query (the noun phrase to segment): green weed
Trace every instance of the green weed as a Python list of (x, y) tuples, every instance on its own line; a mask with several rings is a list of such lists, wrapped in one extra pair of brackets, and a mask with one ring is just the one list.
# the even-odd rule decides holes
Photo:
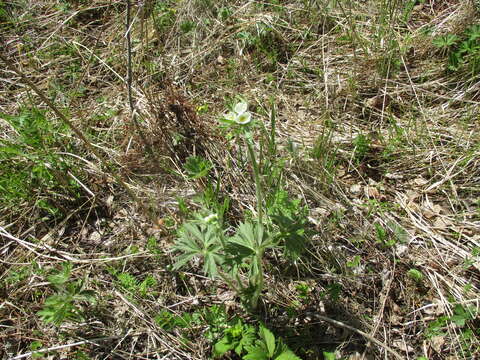
[(381, 225), (377, 223), (374, 224), (377, 241), (377, 242), (387, 247), (391, 247), (395, 245), (397, 241), (395, 237), (390, 237), (387, 229)]
[[(249, 28), (240, 32), (236, 35), (237, 39), (242, 42), (244, 50), (253, 54), (254, 56), (254, 60), (263, 71), (274, 72), (277, 68), (277, 63), (286, 63), (290, 55), (291, 50), (290, 50), (288, 45), (280, 38), (278, 36), (274, 29), (267, 23), (260, 22), (259, 24), (256, 24), (254, 28)], [(266, 58), (268, 62), (264, 62)]]
[(262, 359), (295, 360), (299, 359), (283, 342), (281, 338), (277, 338), (263, 325), (257, 326), (246, 324), (243, 320), (236, 316), (229, 318), (224, 306), (213, 305), (213, 306), (197, 310), (192, 313), (185, 312), (180, 314), (176, 314), (168, 310), (163, 310), (155, 317), (155, 321), (163, 330), (171, 332), (176, 329), (181, 331), (182, 335), (189, 339), (189, 331), (199, 327), (207, 327), (202, 336), (212, 342), (212, 350), (214, 358), (225, 356), (232, 351), (243, 359)]
[(195, 29), (196, 25), (194, 22), (190, 21), (185, 21), (180, 24), (180, 30), (185, 34), (189, 33), (190, 32), (194, 29)]
[(46, 300), (42, 309), (37, 313), (42, 320), (47, 323), (52, 323), (59, 327), (65, 320), (78, 321), (84, 321), (82, 308), (78, 304), (82, 302), (87, 302), (91, 304), (96, 304), (95, 294), (93, 291), (84, 289), (84, 280), (71, 281), (70, 277), (73, 265), (67, 262), (62, 264), (62, 268), (51, 272), (47, 279), (56, 291), (56, 294), (49, 296)]
[(65, 197), (74, 201), (80, 197), (80, 187), (72, 177), (65, 175), (73, 171), (73, 163), (58, 155), (58, 150), (66, 147), (60, 135), (68, 131), (64, 127), (57, 125), (48, 119), (45, 112), (35, 108), (30, 109), (24, 109), (17, 115), (0, 114), (0, 118), (6, 120), (15, 131), (15, 136), (0, 139), (0, 203), (3, 208), (13, 211), (33, 202), (35, 206), (44, 210), (51, 215), (58, 215), (60, 211), (55, 200), (57, 194), (61, 194)]
[[(322, 180), (327, 184), (329, 184), (333, 181), (336, 170), (338, 164), (337, 155), (338, 148), (333, 144), (333, 139), (334, 129), (333, 125), (331, 126), (326, 126), (323, 130), (321, 135), (317, 139), (312, 150), (312, 158), (320, 162), (321, 169), (322, 171), (320, 173), (323, 178)], [(331, 124), (330, 119), (327, 119), (329, 124)]]
[(473, 307), (465, 307), (457, 303), (454, 308), (454, 312), (452, 316), (442, 316), (433, 321), (429, 324), (426, 333), (426, 337), (430, 338), (434, 336), (445, 336), (447, 327), (452, 323), (456, 325), (461, 328), (465, 327), (466, 323), (474, 319), (477, 314), (477, 310)]
[(423, 279), (424, 278), (423, 273), (416, 269), (412, 268), (413, 269), (408, 270), (407, 275), (408, 273), (408, 276), (418, 283), (421, 283)]
[(236, 324), (224, 330), (223, 336), (214, 346), (214, 355), (217, 357), (225, 355), (228, 351), (234, 351), (238, 356), (242, 356), (242, 359), (247, 360), (273, 359), (278, 360), (300, 360), (283, 342), (281, 338), (275, 338), (274, 334), (262, 324), (258, 329), (251, 325), (246, 325), (239, 319)]
[(480, 71), (480, 25), (472, 25), (465, 30), (460, 36), (453, 34), (448, 34), (438, 37), (433, 40), (433, 44), (437, 47), (441, 49), (443, 55), (448, 55), (447, 70), (454, 72), (463, 69), (475, 76)]
[(116, 270), (111, 268), (109, 271), (116, 277), (117, 283), (122, 288), (126, 291), (131, 294), (138, 294), (142, 297), (146, 297), (150, 295), (155, 295), (155, 292), (152, 292), (152, 288), (154, 288), (157, 284), (156, 279), (150, 275), (146, 276), (143, 281), (139, 282), (134, 276), (126, 272), (119, 272)]
[(361, 163), (364, 159), (370, 150), (370, 145), (371, 141), (369, 137), (363, 134), (359, 134), (354, 140), (354, 159), (357, 164)]
[(188, 179), (196, 179), (201, 178), (207, 176), (209, 172), (213, 166), (209, 161), (197, 156), (191, 156), (187, 158), (185, 165), (184, 163), (184, 168), (187, 173)]
[(174, 4), (170, 1), (156, 1), (152, 14), (153, 19), (155, 28), (159, 35), (162, 36), (166, 32), (174, 25), (176, 18), (176, 10), (173, 6)]

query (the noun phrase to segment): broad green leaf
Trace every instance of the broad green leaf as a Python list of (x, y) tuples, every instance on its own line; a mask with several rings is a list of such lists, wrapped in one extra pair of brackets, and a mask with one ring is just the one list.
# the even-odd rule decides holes
[(247, 352), (248, 350), (248, 354), (242, 357), (244, 358), (241, 359), (248, 360), (268, 360), (269, 358), (268, 354), (265, 349), (261, 346), (257, 345), (257, 346), (248, 347)]
[(269, 357), (272, 357), (275, 351), (275, 338), (272, 332), (268, 329), (265, 326), (261, 325), (259, 331), (259, 333), (261, 337), (264, 341), (266, 345), (268, 352)]
[(325, 360), (336, 360), (336, 356), (334, 352), (323, 352), (323, 353)]
[(215, 357), (224, 355), (227, 352), (231, 350), (235, 347), (236, 343), (237, 342), (232, 342), (229, 336), (224, 336), (223, 338), (214, 345), (214, 353)]
[(295, 355), (291, 350), (287, 349), (281, 353), (281, 354), (276, 357), (275, 356), (275, 360), (301, 360), (301, 358)]

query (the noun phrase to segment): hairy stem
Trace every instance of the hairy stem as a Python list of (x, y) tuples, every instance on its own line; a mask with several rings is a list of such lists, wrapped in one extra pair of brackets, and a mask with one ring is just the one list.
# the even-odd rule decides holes
[[(260, 231), (260, 225), (263, 224), (263, 193), (260, 178), (259, 167), (254, 152), (253, 145), (249, 139), (246, 139), (247, 146), (250, 159), (253, 168), (255, 184), (256, 189), (257, 207), (258, 224), (259, 224), (258, 230)], [(262, 240), (257, 238), (258, 241)], [(260, 245), (260, 243), (257, 244)]]
[(264, 284), (263, 261), (262, 263), (263, 255), (262, 244), (264, 231), (263, 226), (263, 193), (260, 176), (259, 166), (256, 160), (255, 153), (251, 142), (247, 137), (246, 141), (250, 160), (252, 164), (256, 189), (258, 225), (257, 226), (257, 237), (256, 241), (257, 249), (255, 256), (255, 264), (251, 264), (257, 267), (256, 272), (257, 274), (253, 284), (255, 288), (250, 304), (253, 311), (257, 308), (260, 295), (263, 289)]

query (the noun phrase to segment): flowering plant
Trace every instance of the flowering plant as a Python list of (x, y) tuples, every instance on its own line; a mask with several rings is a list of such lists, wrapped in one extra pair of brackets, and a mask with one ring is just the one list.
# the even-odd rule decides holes
[[(294, 228), (291, 224), (298, 224), (294, 220), (290, 220), (285, 211), (281, 212), (268, 209), (262, 179), (264, 169), (260, 160), (263, 145), (256, 147), (252, 129), (253, 121), (246, 102), (242, 101), (233, 106), (233, 110), (222, 116), (219, 120), (229, 130), (227, 137), (235, 138), (240, 146), (245, 148), (253, 173), (253, 179), (255, 183), (257, 212), (254, 219), (244, 221), (236, 226), (233, 235), (231, 229), (227, 229), (223, 223), (223, 214), (229, 203), (220, 204), (218, 213), (214, 213), (198, 215), (196, 219), (184, 223), (180, 229), (173, 250), (179, 251), (173, 269), (179, 269), (194, 260), (200, 258), (203, 263), (203, 273), (212, 278), (221, 278), (242, 300), (247, 309), (256, 311), (264, 285), (264, 255), (267, 250), (283, 245), (287, 253), (298, 253), (297, 248), (302, 243), (300, 237), (297, 233), (301, 230), (303, 223)], [(271, 136), (269, 147), (274, 154), (275, 111), (272, 109), (271, 121), (272, 125)]]
[(234, 124), (242, 125), (246, 125), (250, 123), (252, 119), (252, 116), (250, 112), (248, 112), (248, 105), (245, 101), (241, 101), (234, 106), (233, 110), (224, 115), (220, 120), (220, 121), (229, 125), (236, 125)]

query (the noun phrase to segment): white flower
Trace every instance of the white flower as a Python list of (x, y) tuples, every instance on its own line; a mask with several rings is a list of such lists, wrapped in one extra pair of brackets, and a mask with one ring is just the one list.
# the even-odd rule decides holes
[(230, 112), (226, 114), (225, 113), (224, 118), (227, 120), (231, 121), (235, 121), (236, 115), (234, 112)]
[(238, 102), (234, 107), (233, 111), (230, 112), (224, 115), (224, 118), (229, 121), (242, 125), (248, 124), (251, 120), (252, 117), (250, 112), (246, 111), (248, 110), (248, 104), (245, 102)]
[(217, 220), (218, 219), (218, 215), (216, 214), (211, 214), (207, 216), (202, 220), (206, 223), (211, 223)]
[(251, 114), (248, 112), (244, 112), (242, 113), (237, 115), (236, 119), (235, 120), (237, 123), (242, 125), (247, 124), (251, 121)]
[(237, 114), (241, 114), (246, 112), (248, 108), (248, 104), (245, 102), (240, 102), (236, 104), (234, 108), (234, 112)]

